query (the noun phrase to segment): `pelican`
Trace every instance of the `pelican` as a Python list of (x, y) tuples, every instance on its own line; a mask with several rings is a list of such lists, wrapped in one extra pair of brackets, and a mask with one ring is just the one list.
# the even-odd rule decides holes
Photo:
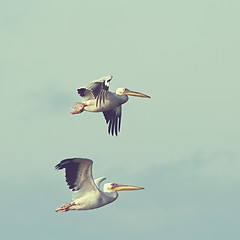
[(78, 114), (84, 111), (93, 112), (102, 112), (108, 125), (108, 133), (117, 136), (120, 130), (122, 109), (122, 105), (128, 101), (128, 96), (132, 96), (146, 98), (151, 98), (148, 95), (138, 92), (130, 90), (126, 88), (118, 88), (115, 93), (108, 91), (110, 82), (113, 76), (106, 76), (91, 82), (88, 86), (79, 88), (77, 91), (80, 96), (84, 98), (84, 101), (73, 106), (71, 114)]
[(55, 166), (56, 170), (65, 169), (65, 173), (66, 181), (69, 187), (73, 192), (73, 201), (60, 207), (55, 210), (57, 212), (65, 212), (71, 210), (88, 210), (98, 208), (108, 204), (114, 201), (118, 198), (118, 191), (127, 190), (139, 190), (145, 188), (135, 186), (127, 185), (121, 185), (114, 183), (110, 183), (104, 184), (103, 191), (99, 190), (100, 183), (106, 179), (105, 177), (101, 177), (93, 181), (92, 172), (92, 167), (93, 161), (89, 159), (81, 158), (72, 158), (63, 160)]

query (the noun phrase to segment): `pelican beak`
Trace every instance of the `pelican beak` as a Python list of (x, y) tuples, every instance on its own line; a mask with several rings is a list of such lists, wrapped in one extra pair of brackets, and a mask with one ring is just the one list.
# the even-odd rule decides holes
[(116, 191), (123, 191), (136, 190), (140, 190), (145, 188), (129, 185), (118, 185), (114, 186), (111, 190)]
[(152, 98), (151, 97), (145, 94), (138, 92), (127, 89), (126, 89), (123, 94), (126, 95), (138, 97), (148, 98)]

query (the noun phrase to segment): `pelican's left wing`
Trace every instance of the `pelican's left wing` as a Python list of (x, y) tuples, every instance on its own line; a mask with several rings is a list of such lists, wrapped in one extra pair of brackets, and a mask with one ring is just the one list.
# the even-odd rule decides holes
[(66, 181), (70, 189), (73, 191), (89, 192), (90, 191), (99, 191), (93, 179), (92, 174), (92, 167), (93, 161), (89, 159), (79, 158), (70, 158), (72, 159), (67, 159), (63, 160), (58, 164), (55, 166), (56, 170), (64, 169), (65, 167), (65, 173)]
[(105, 103), (105, 102), (107, 95), (107, 90), (108, 92), (110, 82), (112, 78), (112, 76), (106, 76), (94, 81), (93, 81), (86, 87), (79, 88), (77, 91), (80, 96), (85, 98), (88, 99), (95, 98), (96, 100), (96, 107), (100, 106)]
[(114, 109), (103, 112), (106, 122), (108, 125), (108, 133), (114, 135), (115, 133), (116, 137), (120, 131), (121, 121), (122, 109), (121, 105)]

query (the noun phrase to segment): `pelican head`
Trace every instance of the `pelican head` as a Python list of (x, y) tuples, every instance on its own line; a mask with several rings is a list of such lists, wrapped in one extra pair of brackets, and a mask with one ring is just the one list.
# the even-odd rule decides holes
[(126, 95), (138, 97), (149, 98), (151, 97), (147, 95), (142, 93), (130, 90), (126, 88), (119, 88), (116, 90), (116, 94), (119, 95)]
[(129, 185), (120, 185), (116, 183), (106, 183), (108, 184), (104, 184), (104, 191), (107, 192), (122, 191), (136, 190), (140, 190), (145, 188)]

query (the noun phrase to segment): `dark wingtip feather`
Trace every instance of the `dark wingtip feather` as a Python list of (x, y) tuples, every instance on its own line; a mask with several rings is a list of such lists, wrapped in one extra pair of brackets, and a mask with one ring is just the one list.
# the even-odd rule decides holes
[(103, 112), (106, 122), (108, 125), (108, 133), (113, 136), (118, 136), (118, 134), (120, 131), (121, 117), (121, 113), (120, 115), (116, 115), (114, 111), (115, 110), (111, 110)]
[(84, 93), (86, 89), (84, 88), (79, 88), (81, 89), (77, 89), (78, 94), (82, 97), (84, 97)]
[(77, 158), (71, 158), (69, 159), (65, 159), (60, 162), (60, 163), (55, 166), (56, 171), (57, 170), (60, 170), (64, 168), (66, 168), (66, 166), (70, 163), (72, 163), (70, 162), (74, 160)]
[(118, 126), (118, 130), (120, 133), (121, 120), (121, 116), (119, 117)]
[(108, 133), (111, 134), (112, 125), (112, 121), (110, 120), (108, 124)]
[(114, 121), (116, 121), (115, 124), (115, 134), (117, 137), (118, 133), (118, 118)]
[(65, 161), (64, 160), (62, 161), (58, 164), (55, 166), (55, 167), (56, 170), (60, 170), (66, 167), (63, 165), (65, 165)]
[(63, 169), (63, 168), (60, 163), (55, 166), (55, 170), (58, 170)]

